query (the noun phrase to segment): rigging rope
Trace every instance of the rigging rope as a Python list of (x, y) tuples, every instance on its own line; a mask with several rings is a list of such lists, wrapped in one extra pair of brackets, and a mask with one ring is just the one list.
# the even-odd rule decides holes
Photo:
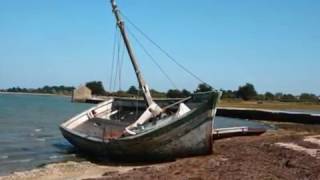
[(165, 71), (155, 59), (147, 50), (134, 34), (130, 31), (128, 27), (127, 26), (127, 30), (129, 33), (134, 39), (142, 49), (144, 52), (152, 61), (159, 69), (162, 73), (169, 81), (175, 89), (178, 89), (177, 86), (167, 73)]
[(118, 29), (116, 25), (115, 27), (114, 35), (113, 42), (114, 40), (113, 45), (112, 61), (110, 74), (109, 89), (111, 91), (113, 91), (112, 82), (113, 84), (113, 76), (115, 60), (115, 54), (117, 43), (117, 35)]
[(143, 36), (149, 41), (163, 53), (172, 61), (179, 67), (193, 77), (202, 83), (207, 85), (208, 86), (213, 87), (207, 83), (200, 78), (184, 66), (180, 63), (174, 58), (165, 50), (159, 45), (154, 41), (136, 25), (124, 14), (120, 11), (120, 13), (129, 23), (130, 24)]
[(116, 49), (116, 54), (117, 52), (116, 59), (115, 74), (113, 82), (113, 87), (114, 89), (112, 90), (115, 90), (117, 86), (117, 81), (119, 77), (119, 68), (120, 58), (121, 42), (120, 38), (117, 39), (118, 41)]
[(124, 59), (125, 49), (123, 46), (125, 45), (122, 46), (122, 51), (121, 56), (119, 60), (120, 60), (119, 65), (119, 90), (121, 90), (122, 80), (122, 71)]
[(116, 90), (118, 84), (118, 90), (121, 90), (122, 80), (122, 72), (124, 59), (125, 51), (124, 45), (121, 40), (121, 36), (119, 31), (117, 31), (117, 35), (120, 36), (117, 38), (116, 49), (116, 54), (115, 56), (116, 60), (115, 69), (115, 73), (113, 81), (113, 90)]
[[(121, 45), (122, 45), (121, 40), (120, 38), (117, 38), (116, 56), (115, 58), (116, 58), (115, 74), (113, 81), (113, 90), (116, 90), (117, 86), (117, 81), (119, 81), (119, 88), (120, 86), (120, 79), (121, 81), (120, 72), (121, 74), (120, 70), (121, 70), (120, 68), (121, 64), (120, 60), (122, 59), (120, 59)], [(119, 33), (118, 34), (120, 37)]]

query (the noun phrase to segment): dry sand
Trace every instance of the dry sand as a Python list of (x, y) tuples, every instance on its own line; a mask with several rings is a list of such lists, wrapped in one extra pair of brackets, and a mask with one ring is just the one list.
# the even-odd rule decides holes
[(18, 172), (14, 173), (8, 176), (0, 177), (1, 180), (32, 180), (36, 179), (55, 180), (63, 180), (67, 179), (72, 180), (77, 180), (90, 178), (97, 177), (101, 176), (107, 172), (111, 172), (124, 173), (134, 168), (134, 167), (111, 166), (101, 165), (94, 164), (90, 162), (64, 162), (66, 163), (49, 164), (42, 168), (31, 170), (32, 171)]
[(320, 150), (319, 140), (320, 130), (320, 126), (312, 125), (308, 125), (286, 124), (282, 123), (277, 125), (280, 129), (276, 131), (269, 132), (261, 136), (247, 137), (237, 137), (219, 140), (215, 142), (212, 155), (180, 159), (173, 162), (164, 163), (160, 164), (132, 166), (106, 165), (87, 162), (82, 162), (78, 163), (72, 162), (48, 165), (43, 168), (14, 174), (0, 178), (1, 179), (46, 179), (50, 180), (61, 179), (96, 179), (100, 180), (119, 179), (199, 179), (279, 179), (289, 179), (287, 180), (301, 179), (320, 180), (320, 160), (317, 154), (307, 152)]

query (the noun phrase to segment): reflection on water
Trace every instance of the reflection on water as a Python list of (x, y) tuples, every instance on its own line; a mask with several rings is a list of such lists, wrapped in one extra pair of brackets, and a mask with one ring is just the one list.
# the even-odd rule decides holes
[[(69, 97), (49, 96), (17, 95), (6, 95), (0, 94), (0, 175), (7, 174), (14, 171), (26, 170), (45, 164), (55, 162), (59, 162), (67, 160), (81, 160), (81, 158), (77, 157), (75, 150), (61, 135), (58, 127), (62, 122), (76, 114), (88, 108), (93, 105), (85, 104), (71, 103)], [(237, 126), (264, 127), (263, 125), (253, 121), (220, 117), (215, 118), (215, 128)]]

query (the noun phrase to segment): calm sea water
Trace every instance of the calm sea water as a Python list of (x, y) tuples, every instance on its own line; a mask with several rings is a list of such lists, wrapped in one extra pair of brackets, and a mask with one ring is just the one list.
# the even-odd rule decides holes
[[(76, 156), (74, 148), (61, 135), (58, 126), (63, 122), (74, 115), (88, 108), (93, 105), (85, 104), (71, 103), (69, 97), (51, 96), (19, 95), (8, 95), (0, 94), (0, 175), (7, 174), (16, 171), (28, 170), (41, 165), (54, 162), (58, 162), (68, 160), (80, 160), (82, 159)], [(252, 127), (265, 127), (264, 125), (257, 122), (231, 118), (217, 117), (215, 120), (215, 127), (249, 126)]]

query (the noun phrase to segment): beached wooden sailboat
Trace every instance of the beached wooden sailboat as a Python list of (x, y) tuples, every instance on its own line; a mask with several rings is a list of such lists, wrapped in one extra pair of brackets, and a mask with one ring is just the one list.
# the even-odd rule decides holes
[(209, 154), (212, 152), (212, 137), (213, 121), (216, 111), (216, 106), (220, 96), (220, 91), (213, 91), (194, 94), (187, 98), (178, 101), (165, 107), (161, 107), (153, 100), (148, 87), (142, 75), (128, 38), (115, 1), (111, 0), (112, 8), (125, 45), (136, 74), (141, 89), (146, 106), (137, 107), (134, 99), (130, 101), (119, 98), (112, 98), (76, 116), (62, 124), (60, 128), (63, 135), (68, 141), (81, 150), (88, 152), (94, 155), (105, 156), (112, 158), (129, 160), (131, 159), (138, 160), (161, 159), (181, 157)]

